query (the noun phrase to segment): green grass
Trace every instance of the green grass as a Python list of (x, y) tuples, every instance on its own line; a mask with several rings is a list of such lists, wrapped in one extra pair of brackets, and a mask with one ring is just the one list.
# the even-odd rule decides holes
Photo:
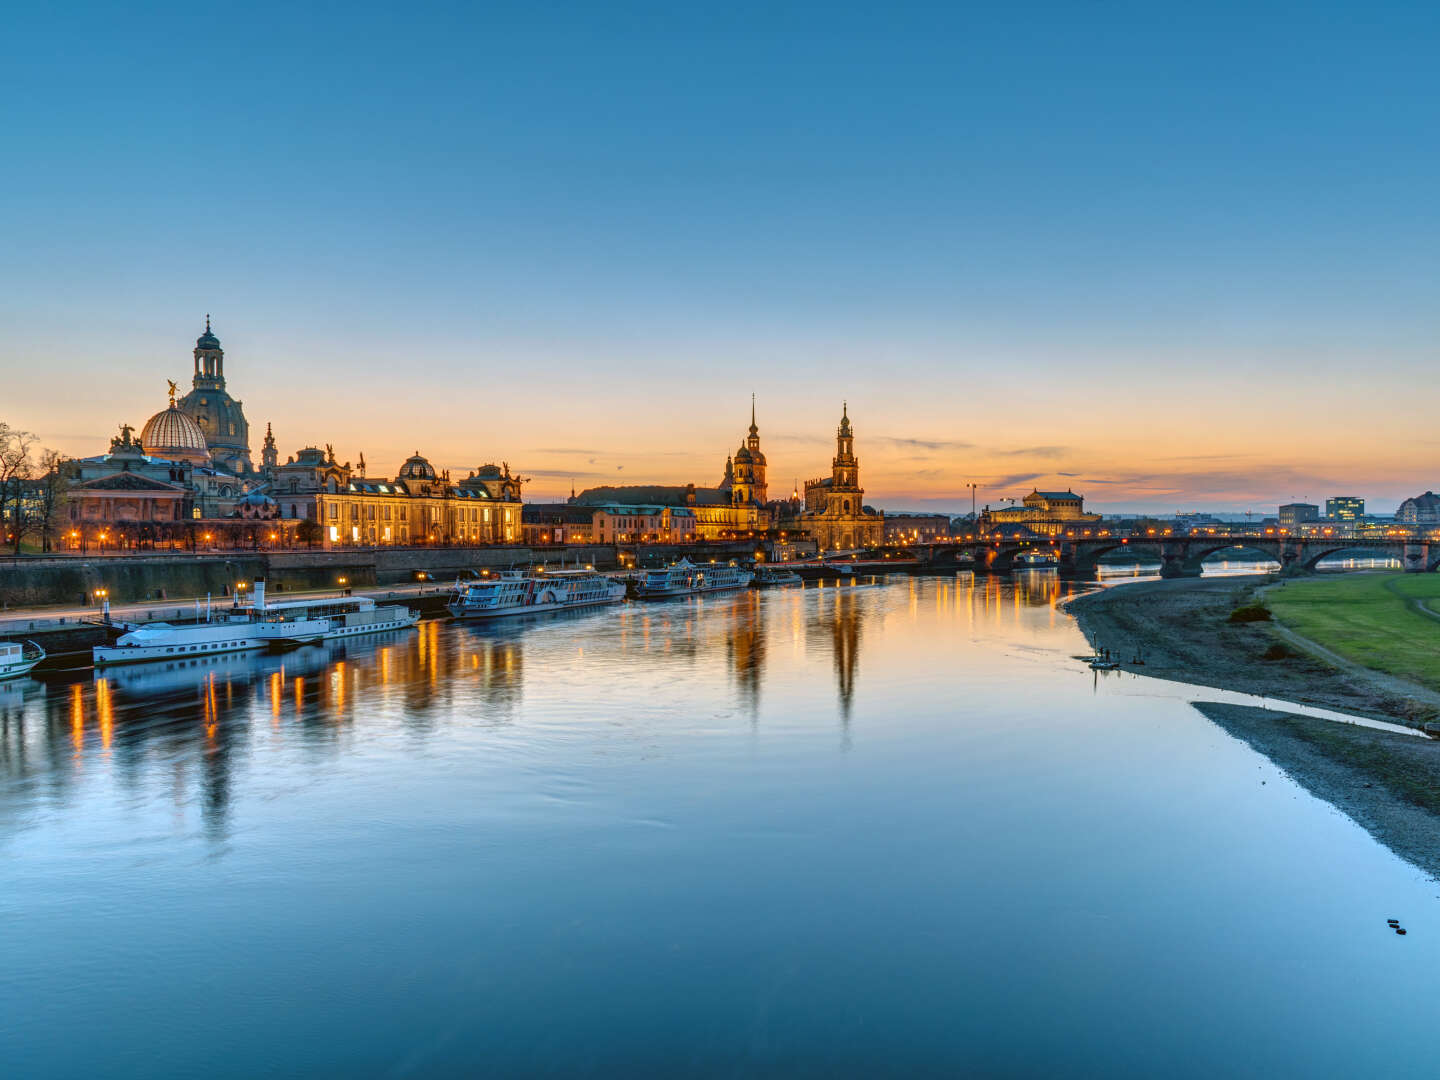
[(1275, 619), (1301, 635), (1354, 662), (1440, 690), (1440, 620), (1415, 609), (1422, 600), (1433, 610), (1440, 613), (1440, 574), (1366, 573), (1292, 581), (1266, 591), (1265, 601)]

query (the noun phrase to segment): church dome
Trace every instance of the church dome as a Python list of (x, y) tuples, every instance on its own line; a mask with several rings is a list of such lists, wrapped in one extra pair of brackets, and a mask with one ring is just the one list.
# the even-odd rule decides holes
[(417, 452), (405, 461), (400, 470), (400, 477), (410, 479), (422, 479), (431, 480), (435, 479), (436, 474), (430, 463), (422, 456)]
[(733, 461), (737, 464), (742, 463), (751, 463), (753, 459), (750, 450), (743, 446), (735, 453)]
[(209, 316), (207, 314), (206, 328), (203, 334), (198, 337), (196, 343), (196, 349), (220, 349), (220, 341), (213, 333), (210, 326)]
[(168, 408), (157, 413), (148, 420), (142, 429), (140, 441), (147, 454), (171, 460), (188, 461), (198, 464), (209, 464), (210, 453), (203, 431), (191, 417), (172, 404)]

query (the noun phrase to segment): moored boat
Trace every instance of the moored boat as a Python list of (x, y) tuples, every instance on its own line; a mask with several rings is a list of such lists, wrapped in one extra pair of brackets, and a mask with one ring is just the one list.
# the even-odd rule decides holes
[(446, 606), (451, 615), (458, 619), (486, 619), (514, 615), (545, 614), (617, 603), (625, 598), (626, 586), (596, 571), (584, 569), (551, 571), (504, 571), (492, 576), (457, 584)]
[(26, 674), (42, 661), (46, 655), (45, 650), (33, 642), (28, 640), (23, 642), (0, 641), (0, 681)]
[(751, 571), (728, 565), (707, 564), (697, 565), (690, 562), (688, 558), (683, 559), (663, 569), (646, 571), (636, 587), (636, 596), (646, 599), (659, 599), (746, 588), (754, 576)]
[(93, 647), (92, 656), (96, 667), (169, 659), (184, 656), (235, 653), (265, 649), (282, 649), (333, 639), (411, 628), (419, 621), (419, 612), (397, 605), (377, 605), (374, 598), (346, 596), (293, 601), (272, 605), (266, 603), (264, 581), (255, 581), (253, 603), (235, 607), (207, 621), (191, 624), (156, 623), (134, 626), (119, 637), (114, 645)]
[(1036, 552), (1021, 552), (1014, 557), (1013, 568), (1017, 570), (1035, 570), (1058, 569), (1060, 561), (1054, 555)]
[(767, 566), (761, 566), (756, 569), (751, 585), (757, 588), (765, 588), (795, 585), (803, 585), (803, 580), (799, 574), (787, 569)]

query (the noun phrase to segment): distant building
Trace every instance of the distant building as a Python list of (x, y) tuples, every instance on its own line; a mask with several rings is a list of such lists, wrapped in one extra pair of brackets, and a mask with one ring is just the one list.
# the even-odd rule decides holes
[(1325, 505), (1325, 518), (1332, 521), (1357, 521), (1365, 517), (1365, 500), (1359, 497), (1343, 496), (1327, 498)]
[(1426, 491), (1424, 494), (1404, 500), (1397, 510), (1395, 517), (1396, 522), (1410, 524), (1431, 524), (1440, 523), (1440, 497), (1431, 491)]
[(886, 543), (904, 544), (909, 543), (931, 543), (951, 537), (951, 520), (948, 515), (886, 512), (884, 519), (884, 539)]
[(1037, 536), (1054, 536), (1101, 521), (1103, 515), (1084, 512), (1083, 497), (1069, 490), (1062, 492), (1042, 492), (1036, 489), (1022, 499), (1022, 505), (992, 509), (987, 505), (980, 517), (979, 530), (983, 535), (999, 531), (1002, 526), (1020, 525)]
[(1292, 527), (1308, 522), (1319, 521), (1320, 511), (1318, 505), (1298, 502), (1279, 506), (1278, 511), (1278, 522), (1281, 527)]

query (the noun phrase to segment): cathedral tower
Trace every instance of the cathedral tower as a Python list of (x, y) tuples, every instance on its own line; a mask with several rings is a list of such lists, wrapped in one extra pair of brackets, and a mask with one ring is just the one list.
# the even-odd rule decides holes
[(853, 434), (848, 415), (848, 402), (842, 405), (842, 418), (837, 431), (837, 452), (832, 461), (832, 490), (858, 491), (858, 462), (854, 455), (853, 446)]

